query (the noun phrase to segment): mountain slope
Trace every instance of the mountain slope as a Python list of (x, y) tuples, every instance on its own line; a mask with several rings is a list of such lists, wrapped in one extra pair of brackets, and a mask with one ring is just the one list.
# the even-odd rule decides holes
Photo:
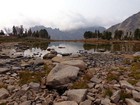
[(55, 28), (55, 29), (44, 27), (46, 26), (34, 26), (36, 27), (31, 27), (31, 30), (34, 31), (38, 31), (42, 29), (46, 29), (51, 37), (51, 39), (56, 40), (74, 40), (83, 39), (83, 35), (85, 31), (90, 31), (94, 32), (96, 30), (100, 30), (98, 31), (102, 32), (106, 29), (103, 27), (93, 27), (81, 28), (73, 30), (67, 31), (62, 31), (58, 29)]
[(125, 35), (127, 32), (132, 32), (132, 33), (138, 28), (140, 28), (140, 12), (138, 12), (138, 13), (131, 16), (125, 20), (121, 23), (113, 26), (108, 29), (108, 31), (113, 32), (114, 34), (115, 30), (123, 30)]

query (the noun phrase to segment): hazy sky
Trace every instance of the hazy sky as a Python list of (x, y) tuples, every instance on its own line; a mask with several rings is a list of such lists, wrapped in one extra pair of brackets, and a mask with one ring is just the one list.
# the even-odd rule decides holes
[(114, 24), (121, 22), (128, 17), (140, 11), (140, 0), (0, 0), (0, 28), (7, 27), (12, 27), (12, 25), (21, 25), (21, 24), (28, 28), (28, 27), (36, 25), (43, 25), (47, 27), (58, 28), (62, 29), (60, 30), (65, 30), (79, 27), (94, 26), (100, 26), (109, 27)]

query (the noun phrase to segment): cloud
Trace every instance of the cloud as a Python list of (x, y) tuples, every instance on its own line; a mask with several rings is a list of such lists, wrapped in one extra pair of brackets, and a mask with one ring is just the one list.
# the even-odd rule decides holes
[(9, 20), (8, 27), (10, 28), (14, 25), (18, 25), (16, 26), (22, 25), (26, 28), (27, 28), (37, 25), (43, 25), (47, 27), (58, 28), (61, 30), (68, 30), (75, 29), (83, 27), (101, 26), (108, 28), (109, 27), (112, 25), (116, 24), (122, 21), (120, 20), (122, 19), (115, 19), (104, 17), (96, 17), (98, 16), (92, 17), (87, 17), (79, 13), (73, 12), (66, 12), (68, 13), (61, 12), (61, 14), (53, 18), (47, 18), (33, 17), (29, 17), (25, 15), (21, 14), (19, 14), (19, 16), (14, 17)]

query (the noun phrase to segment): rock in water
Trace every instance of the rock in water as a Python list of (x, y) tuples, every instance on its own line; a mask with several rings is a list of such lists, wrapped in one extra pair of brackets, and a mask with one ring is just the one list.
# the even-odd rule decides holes
[(47, 84), (50, 85), (54, 86), (55, 87), (62, 85), (68, 84), (69, 83), (73, 81), (71, 80), (75, 80), (77, 77), (79, 70), (79, 68), (77, 67), (71, 66), (69, 65), (57, 64), (50, 72), (47, 77)]

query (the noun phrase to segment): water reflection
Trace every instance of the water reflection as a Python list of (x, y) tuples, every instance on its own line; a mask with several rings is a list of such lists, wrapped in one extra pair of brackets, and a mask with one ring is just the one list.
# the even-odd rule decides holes
[(56, 50), (57, 52), (61, 54), (62, 52), (62, 54), (65, 53), (76, 53), (80, 50), (84, 50), (83, 45), (83, 43), (67, 42), (54, 42), (50, 43), (50, 44), (48, 48), (52, 48)]
[(32, 56), (32, 55), (41, 57), (45, 54), (48, 53), (47, 49), (50, 48), (52, 48), (56, 50), (59, 54), (68, 53), (76, 53), (80, 50), (86, 50), (93, 53), (96, 52), (114, 52), (118, 51), (123, 52), (136, 52), (140, 51), (140, 44), (136, 43), (122, 43), (106, 44), (90, 44), (78, 42), (52, 42), (48, 45), (47, 43), (47, 45), (43, 45), (43, 48), (38, 46), (24, 51), (24, 56)]
[(126, 52), (135, 52), (140, 51), (140, 44), (138, 43), (117, 43), (113, 44), (84, 44), (83, 46), (85, 50), (94, 50), (95, 52), (104, 51), (117, 52), (115, 51)]

